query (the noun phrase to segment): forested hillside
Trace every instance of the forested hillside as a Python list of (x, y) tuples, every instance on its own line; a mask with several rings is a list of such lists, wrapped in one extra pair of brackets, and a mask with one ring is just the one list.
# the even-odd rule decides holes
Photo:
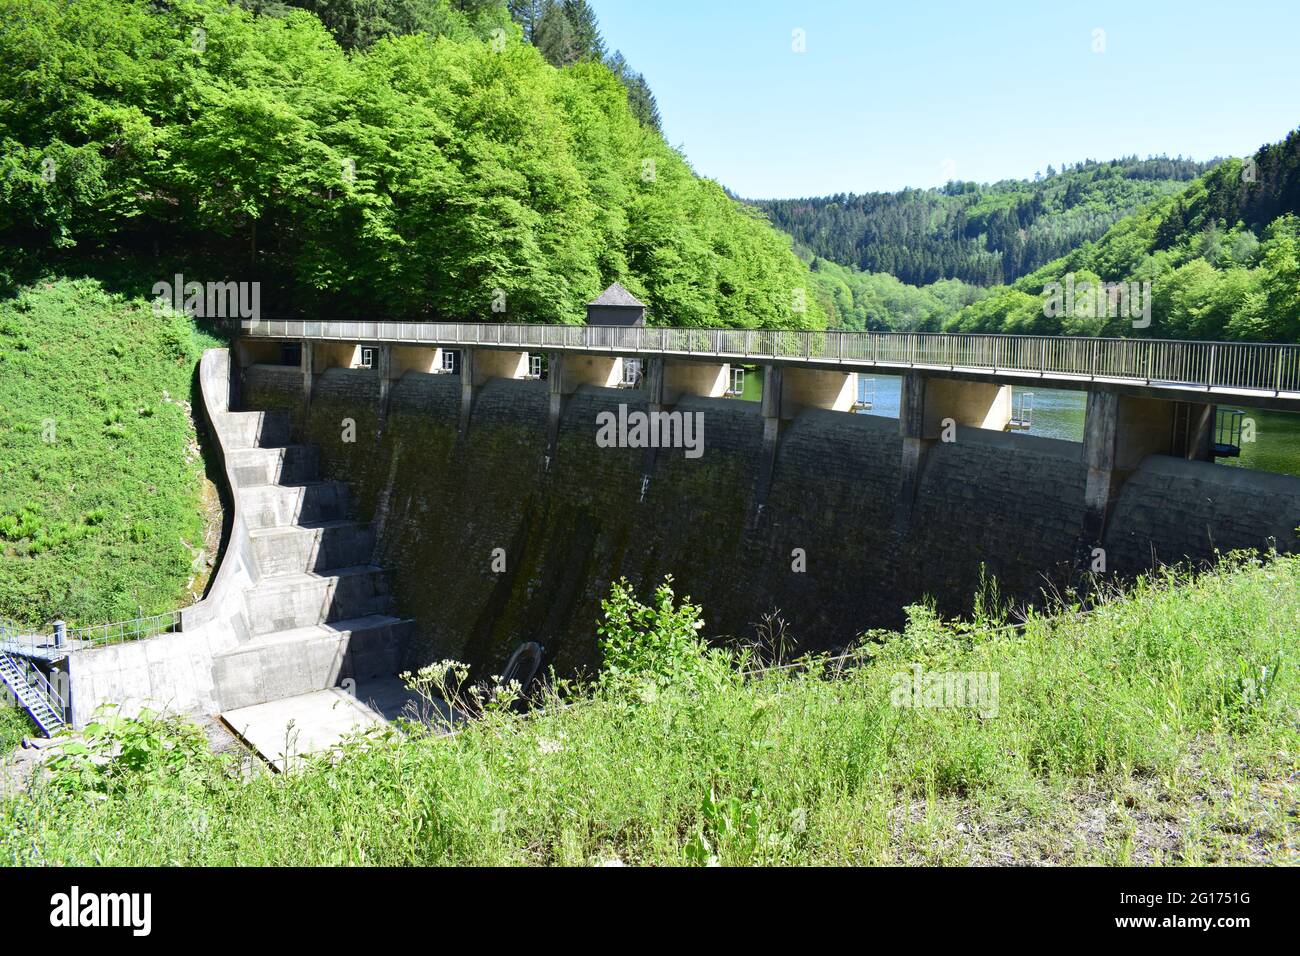
[(935, 330), (962, 308), (980, 300), (990, 293), (988, 289), (955, 279), (945, 279), (923, 286), (910, 285), (889, 274), (865, 272), (824, 259), (813, 258), (811, 264), (815, 293), (821, 300), (831, 327), (853, 330), (888, 331), (920, 331)]
[(562, 67), (584, 62), (604, 62), (627, 88), (630, 108), (641, 121), (659, 130), (660, 118), (656, 101), (645, 78), (630, 67), (619, 51), (608, 51), (595, 14), (587, 0), (457, 0), (445, 4), (434, 0), (238, 0), (243, 7), (269, 15), (284, 15), (296, 7), (314, 13), (346, 49), (365, 49), (382, 38), (422, 32), (434, 36), (457, 32), (468, 26), (475, 35), (487, 38), (494, 29), (506, 27), (511, 21), (519, 25), (525, 39), (534, 45), (552, 65)]
[(844, 194), (819, 198), (757, 201), (773, 222), (814, 255), (869, 272), (886, 272), (911, 285), (925, 285), (945, 278), (986, 286), (1009, 282), (1102, 235), (1115, 222), (1151, 201), (1180, 191), (1211, 164), (1164, 158), (1141, 160), (1133, 157), (1109, 162), (1081, 162), (1058, 173), (1051, 167), (1032, 182), (1009, 180), (990, 185), (954, 182), (941, 189), (909, 189), (894, 193)]
[[(1164, 338), (1225, 339), (1288, 342), (1300, 340), (1300, 129), (1278, 144), (1261, 148), (1253, 157), (1225, 161), (1179, 194), (1161, 201), (1114, 225), (1098, 241), (1087, 244), (962, 311), (943, 324), (946, 330), (1123, 335), (1142, 335)], [(1094, 316), (1085, 309), (1051, 318), (1044, 315), (1043, 292), (1048, 283), (1062, 281), (1070, 273), (1076, 283), (1151, 282), (1151, 324), (1136, 331), (1127, 317)]]
[[(277, 3), (264, 15), (218, 0), (153, 3), (146, 0), (0, 0), (0, 235), (0, 278), (14, 285), (34, 259), (45, 265), (53, 257), (157, 257), (159, 280), (179, 265), (191, 281), (261, 281), (264, 312), (482, 318), (504, 294), (506, 320), (581, 321), (583, 302), (617, 279), (648, 303), (654, 321), (677, 325), (818, 326), (826, 321), (817, 299), (798, 309), (810, 273), (789, 249), (789, 240), (711, 181), (699, 179), (653, 127), (634, 114), (626, 82), (597, 57), (583, 55), (557, 69), (528, 41), (503, 2), (428, 0), (388, 6), (423, 12), (417, 23), (382, 29), (366, 18), (336, 20), (333, 35), (314, 14)], [(385, 5), (321, 4), (341, 11)]]

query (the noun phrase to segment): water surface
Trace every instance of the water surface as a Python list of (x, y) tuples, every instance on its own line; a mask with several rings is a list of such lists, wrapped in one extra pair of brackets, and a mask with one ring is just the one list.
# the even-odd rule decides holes
[[(1236, 407), (1243, 411), (1243, 421), (1254, 421), (1255, 442), (1243, 441), (1240, 458), (1218, 458), (1219, 463), (1300, 476), (1300, 414), (1236, 406), (1224, 405), (1220, 408)], [(1085, 391), (1015, 386), (1012, 392), (1017, 414), (1023, 406), (1028, 410), (1033, 424), (1024, 434), (1081, 442), (1083, 437), (1086, 397)], [(902, 377), (887, 375), (861, 375), (858, 397), (871, 400), (871, 407), (861, 413), (898, 419)], [(744, 399), (758, 400), (761, 394), (761, 374), (756, 370), (746, 373)]]

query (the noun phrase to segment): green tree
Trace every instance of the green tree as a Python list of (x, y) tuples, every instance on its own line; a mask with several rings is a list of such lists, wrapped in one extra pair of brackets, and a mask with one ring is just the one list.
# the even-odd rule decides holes
[(568, 66), (578, 61), (583, 54), (575, 29), (565, 12), (564, 6), (554, 0), (548, 0), (534, 31), (533, 41), (546, 60), (554, 66), (561, 67)]
[(574, 41), (581, 58), (598, 62), (604, 61), (606, 54), (604, 41), (599, 30), (597, 18), (589, 3), (584, 0), (564, 0), (562, 5), (563, 11), (573, 30)]
[[(713, 183), (696, 178), (683, 158), (632, 113), (625, 85), (605, 64), (584, 61), (556, 70), (512, 28), (503, 47), (466, 24), (431, 41), (419, 33), (399, 33), (347, 51), (317, 17), (299, 9), (283, 16), (259, 16), (219, 0), (189, 0), (164, 8), (143, 0), (90, 0), (73, 6), (49, 0), (0, 0), (0, 15), (16, 27), (0, 32), (0, 54), (11, 68), (0, 74), (0, 241), (10, 249), (47, 251), (74, 244), (134, 255), (156, 243), (216, 277), (261, 280), (264, 309), (469, 319), (487, 315), (498, 292), (505, 292), (511, 319), (581, 322), (584, 302), (617, 279), (648, 303), (656, 323), (747, 327), (821, 327), (826, 315), (787, 239)], [(452, 18), (474, 15), (468, 3), (437, 5)], [(52, 157), (59, 174), (49, 183), (40, 177), (44, 157)]]

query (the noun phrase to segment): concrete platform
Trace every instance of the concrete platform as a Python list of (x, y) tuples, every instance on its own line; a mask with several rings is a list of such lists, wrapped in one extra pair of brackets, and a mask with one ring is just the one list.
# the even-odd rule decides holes
[(290, 769), (305, 757), (329, 752), (348, 735), (385, 728), (397, 716), (413, 716), (405, 706), (415, 698), (396, 677), (362, 682), (355, 696), (341, 688), (332, 688), (228, 711), (221, 718), (269, 763), (278, 770)]

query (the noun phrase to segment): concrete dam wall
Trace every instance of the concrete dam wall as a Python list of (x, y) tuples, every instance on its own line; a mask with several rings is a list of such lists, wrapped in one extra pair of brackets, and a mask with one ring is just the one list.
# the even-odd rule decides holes
[[(496, 674), (519, 643), (536, 640), (561, 674), (593, 669), (598, 662), (596, 627), (611, 581), (626, 575), (644, 596), (666, 573), (675, 576), (677, 592), (703, 605), (709, 633), (749, 640), (761, 613), (779, 608), (802, 649), (840, 647), (868, 628), (898, 626), (906, 605), (931, 595), (947, 614), (968, 610), (985, 568), (1007, 597), (1028, 602), (1069, 581), (1078, 553), (1087, 475), (1080, 444), (958, 426), (955, 441), (936, 443), (926, 456), (909, 519), (899, 521), (901, 437), (894, 419), (811, 409), (784, 425), (766, 498), (759, 509), (764, 423), (756, 402), (684, 396), (675, 410), (704, 414), (704, 455), (690, 460), (681, 449), (660, 449), (649, 465), (644, 449), (597, 447), (597, 413), (647, 407), (643, 392), (583, 386), (565, 404), (553, 458), (547, 467), (547, 382), (491, 378), (478, 392), (462, 433), (460, 377), (408, 372), (392, 384), (387, 417), (381, 422), (380, 381), (371, 369), (330, 368), (319, 375), (304, 408), (301, 370), (253, 364), (242, 372), (244, 409), (289, 408), (302, 440), (320, 446), (322, 474), (349, 483), (355, 517), (375, 523), (375, 562), (391, 569), (395, 604), (416, 623), (408, 667), (451, 656)], [(1215, 549), (1293, 547), (1300, 519), (1300, 479), (1152, 455), (1124, 484), (1103, 538), (1108, 572), (1128, 577), (1160, 561), (1212, 558)], [(493, 571), (495, 548), (505, 551), (505, 571)], [(801, 548), (806, 570), (794, 569)]]

